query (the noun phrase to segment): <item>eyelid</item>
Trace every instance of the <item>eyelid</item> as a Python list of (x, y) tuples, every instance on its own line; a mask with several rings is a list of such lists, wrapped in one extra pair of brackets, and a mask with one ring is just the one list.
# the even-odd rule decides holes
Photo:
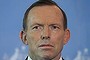
[(55, 24), (49, 26), (53, 27), (52, 26), (60, 29), (60, 26)]

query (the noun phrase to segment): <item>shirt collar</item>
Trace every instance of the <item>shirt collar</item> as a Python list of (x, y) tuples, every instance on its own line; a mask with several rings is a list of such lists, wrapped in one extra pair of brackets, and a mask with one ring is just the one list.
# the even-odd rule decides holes
[(62, 58), (61, 56), (59, 60), (62, 60)]
[(29, 57), (28, 55), (28, 60), (33, 60)]
[[(29, 57), (28, 55), (28, 60), (33, 60)], [(61, 56), (59, 60), (62, 60), (62, 58)]]

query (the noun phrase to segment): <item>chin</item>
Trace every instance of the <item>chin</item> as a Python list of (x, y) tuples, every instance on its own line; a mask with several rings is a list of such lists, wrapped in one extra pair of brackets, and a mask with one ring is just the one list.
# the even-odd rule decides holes
[(52, 55), (52, 54), (47, 53), (42, 55), (41, 54), (41, 58), (45, 60), (51, 60), (53, 56)]
[(51, 60), (51, 56), (43, 56), (42, 59), (45, 60)]

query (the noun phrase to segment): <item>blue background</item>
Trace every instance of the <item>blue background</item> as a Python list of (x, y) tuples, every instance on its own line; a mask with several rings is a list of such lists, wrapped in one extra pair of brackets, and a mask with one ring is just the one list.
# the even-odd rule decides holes
[[(62, 54), (66, 60), (74, 60), (78, 53), (79, 50), (83, 55), (84, 56), (88, 57), (89, 59), (90, 57), (90, 0), (53, 0), (66, 12), (68, 20), (68, 26), (71, 32), (71, 37), (69, 42), (64, 47)], [(21, 48), (21, 46), (25, 45), (20, 41), (19, 37), (19, 33), (21, 29), (22, 31), (22, 24), (23, 16), (25, 11), (32, 3), (36, 1), (37, 0), (0, 0), (0, 60), (4, 60), (3, 58), (6, 53), (9, 57), (13, 55), (15, 51), (15, 48)], [(27, 47), (26, 50), (24, 51), (27, 51)], [(26, 54), (28, 53), (26, 52), (25, 52)], [(87, 53), (84, 52), (86, 51)]]

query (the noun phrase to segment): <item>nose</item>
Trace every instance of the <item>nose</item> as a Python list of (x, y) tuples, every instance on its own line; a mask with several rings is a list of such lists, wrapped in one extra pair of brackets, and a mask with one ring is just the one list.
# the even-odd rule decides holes
[(41, 39), (44, 40), (49, 40), (50, 38), (50, 32), (49, 28), (44, 28), (41, 35)]

